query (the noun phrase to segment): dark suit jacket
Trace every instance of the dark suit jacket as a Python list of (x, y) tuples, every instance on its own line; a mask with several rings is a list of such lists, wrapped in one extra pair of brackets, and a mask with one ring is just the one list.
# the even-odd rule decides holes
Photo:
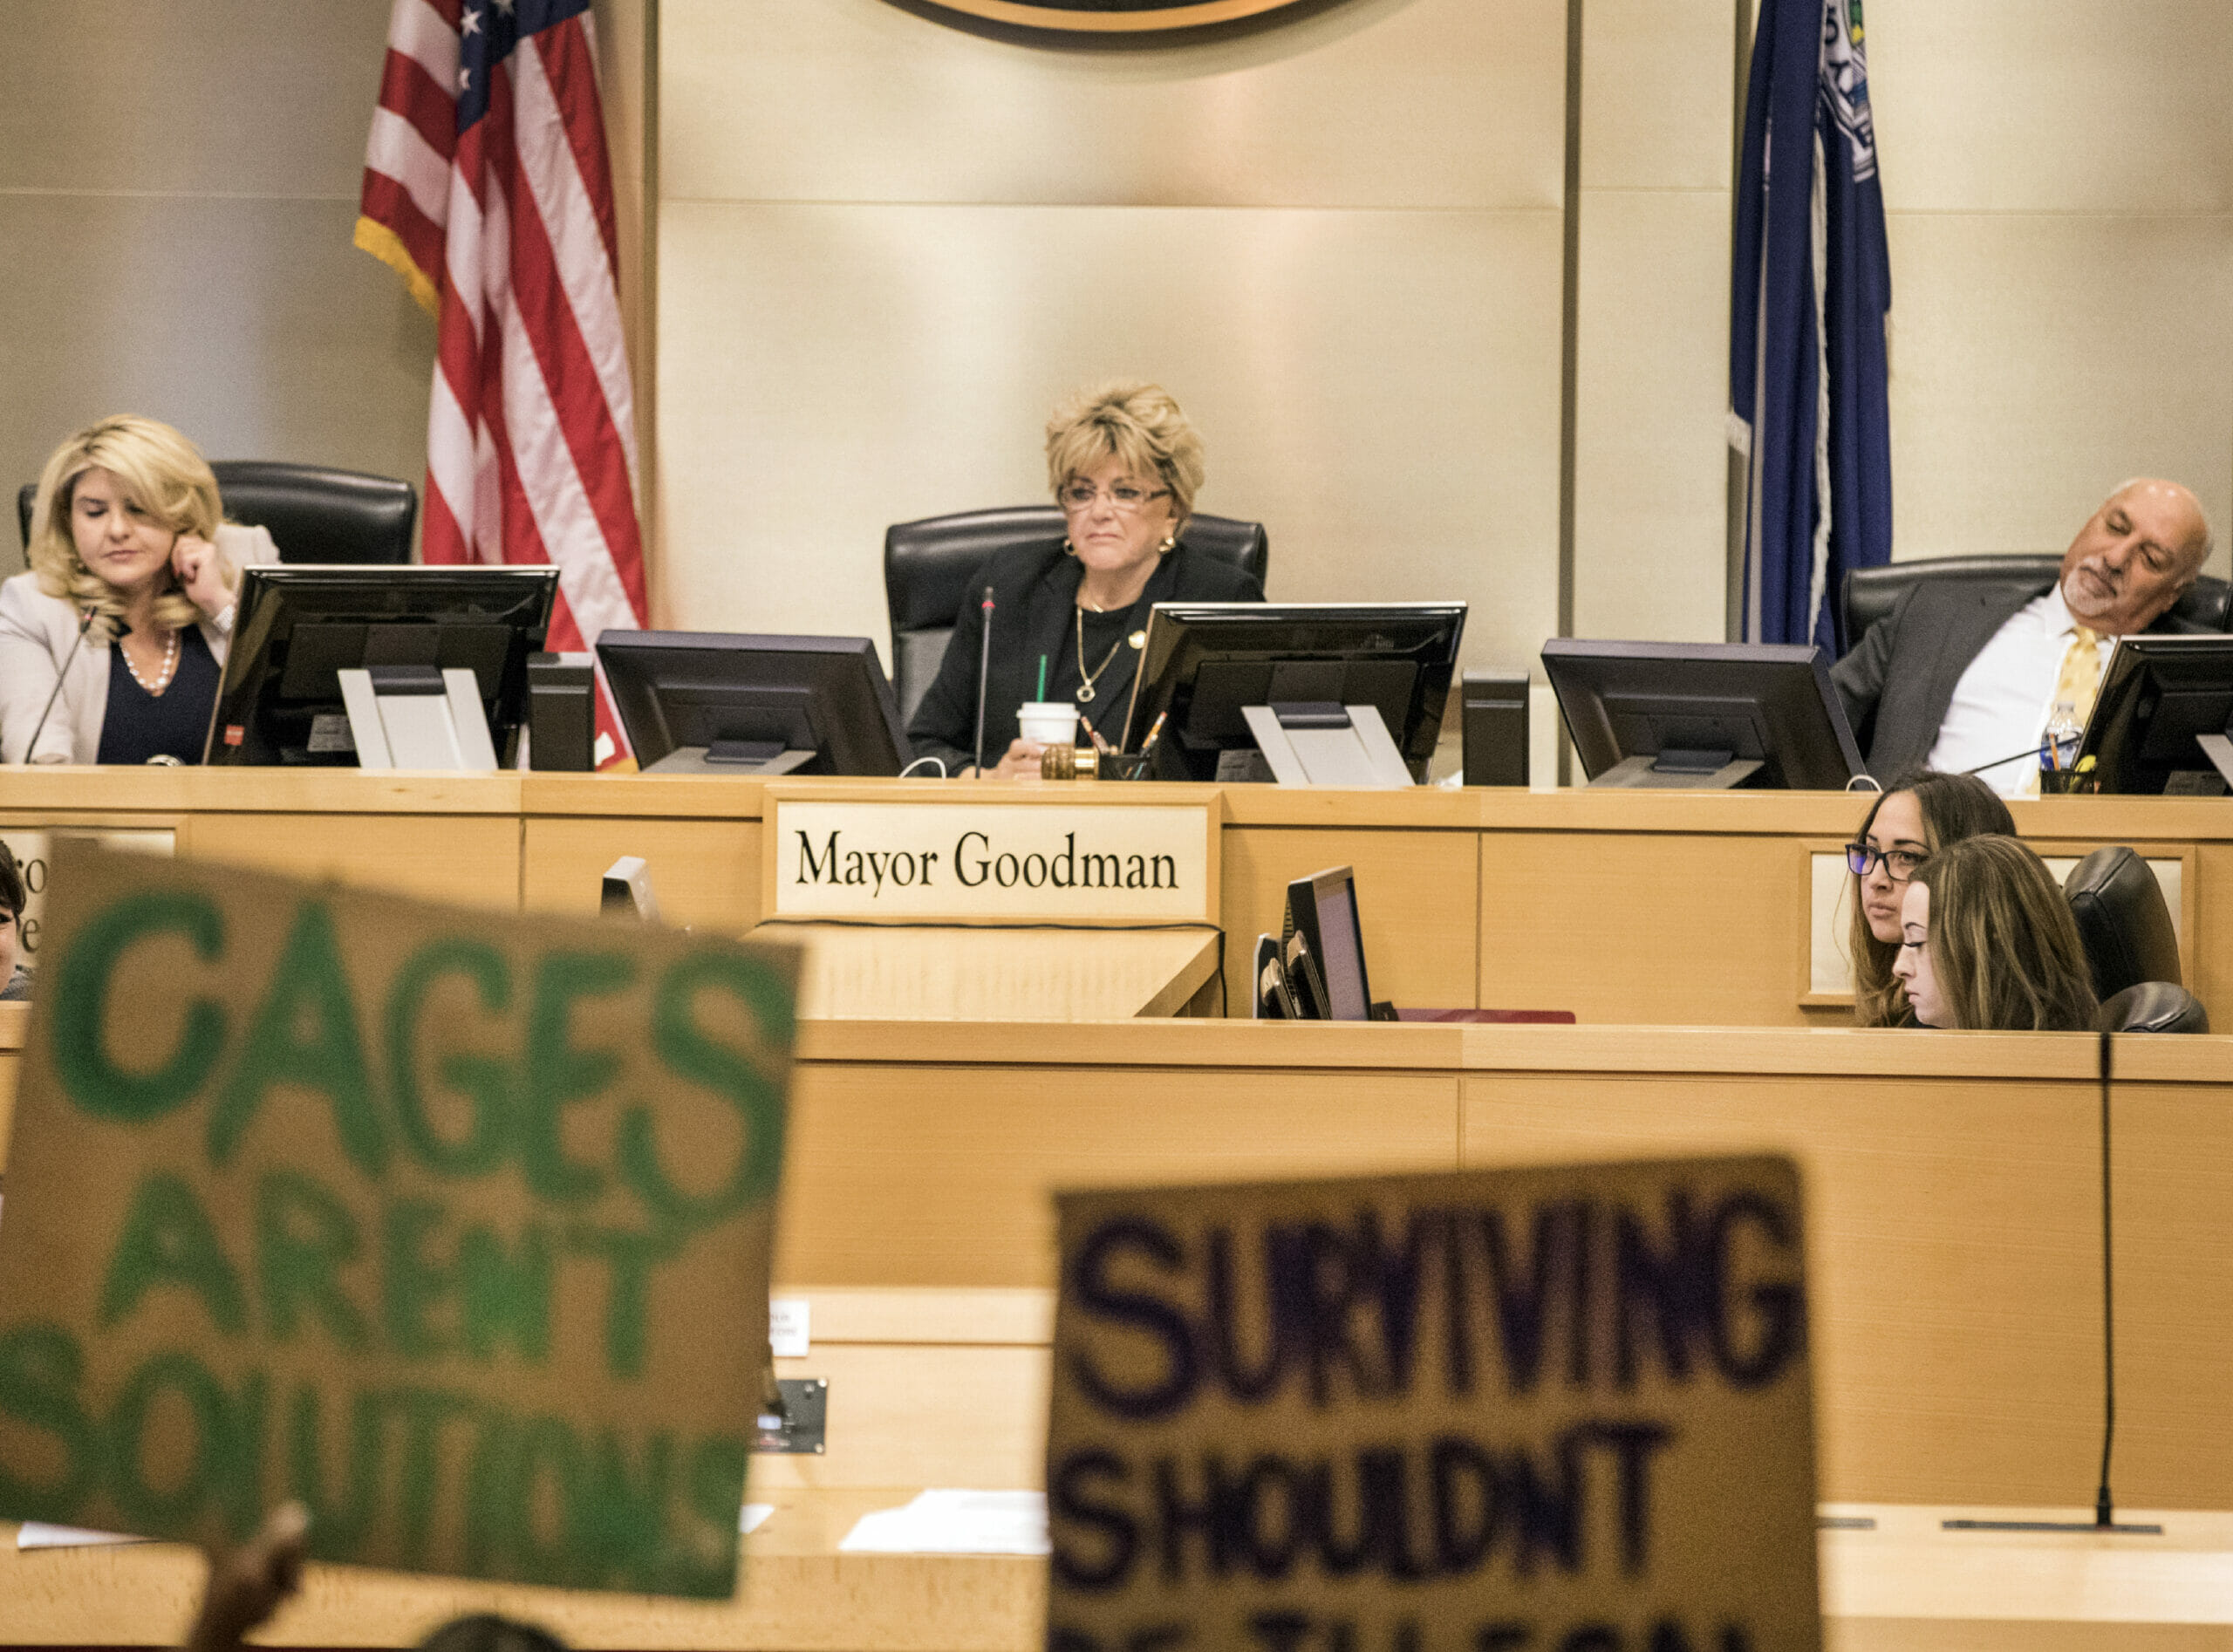
[[(973, 761), (978, 669), (982, 633), (981, 592), (988, 583), (996, 590), (987, 697), (984, 749), (989, 768), (1018, 735), (1017, 707), (1035, 695), (1040, 655), (1057, 656), (1073, 645), (1073, 617), (1083, 569), (1055, 543), (995, 554), (973, 575), (940, 667), (910, 723), (909, 736), (915, 757), (939, 756), (953, 774)], [(1253, 576), (1231, 563), (1192, 551), (1182, 541), (1157, 566), (1133, 609), (1130, 629), (1144, 625), (1153, 603), (1171, 601), (1262, 601), (1264, 591)], [(1096, 681), (1095, 727), (1113, 743), (1120, 740), (1138, 655), (1123, 648)]]
[[(1884, 785), (1923, 765), (1935, 744), (1960, 677), (2003, 625), (2025, 605), (2054, 588), (2051, 583), (2027, 589), (1990, 581), (1926, 580), (1916, 583), (1830, 672), (1871, 775)], [(2188, 632), (2198, 629), (2165, 615), (2148, 629), (2157, 632)]]

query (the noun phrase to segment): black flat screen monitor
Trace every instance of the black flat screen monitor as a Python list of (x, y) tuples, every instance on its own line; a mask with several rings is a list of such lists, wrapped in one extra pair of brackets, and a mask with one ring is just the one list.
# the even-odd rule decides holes
[(2219, 795), (2227, 784), (2198, 737), (2233, 735), (2233, 637), (2220, 635), (2140, 635), (2118, 638), (2106, 670), (2078, 761), (2094, 760), (2092, 779), (2080, 776), (2086, 788), (2106, 793)]
[(376, 566), (256, 565), (244, 570), (231, 641), (204, 759), (213, 764), (356, 766), (357, 757), (337, 672), (342, 670), (388, 666), (472, 669), (501, 764), (510, 765), (526, 704), (528, 658), (543, 649), (557, 586), (557, 570), (547, 565)]
[(1301, 935), (1315, 968), (1314, 987), (1323, 993), (1322, 1011), (1325, 1019), (1361, 1021), (1371, 1019), (1371, 1000), (1352, 867), (1341, 866), (1291, 882), (1286, 897), (1286, 917), (1289, 937)]
[[(909, 750), (894, 693), (869, 638), (669, 631), (608, 631), (596, 649), (615, 704), (641, 770), (889, 776), (901, 772)], [(812, 755), (784, 768), (767, 768), (786, 751)]]
[(1467, 611), (1463, 602), (1361, 604), (1161, 603), (1153, 606), (1126, 727), (1124, 751), (1139, 752), (1160, 716), (1164, 719), (1151, 766), (1157, 779), (1218, 780), (1220, 755), (1257, 750), (1243, 713), (1246, 706), (1304, 702), (1375, 706), (1416, 780), (1424, 780), (1437, 742)]
[(1577, 753), (1593, 784), (1678, 788), (1746, 786), (1795, 789), (1841, 789), (1866, 769), (1820, 650), (1810, 645), (1670, 644), (1555, 639), (1546, 644), (1541, 656)]

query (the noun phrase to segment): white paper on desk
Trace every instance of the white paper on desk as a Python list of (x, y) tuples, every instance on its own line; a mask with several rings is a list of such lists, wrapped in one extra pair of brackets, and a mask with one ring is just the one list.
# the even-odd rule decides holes
[(19, 1550), (145, 1543), (150, 1539), (81, 1528), (32, 1521), (23, 1523), (19, 1528), (17, 1544)]
[(841, 1553), (1047, 1555), (1050, 1551), (1044, 1495), (1039, 1492), (952, 1490), (926, 1490), (903, 1508), (877, 1511), (862, 1517), (839, 1545)]
[(748, 1535), (767, 1521), (775, 1511), (774, 1505), (746, 1503), (741, 1507), (739, 1533)]

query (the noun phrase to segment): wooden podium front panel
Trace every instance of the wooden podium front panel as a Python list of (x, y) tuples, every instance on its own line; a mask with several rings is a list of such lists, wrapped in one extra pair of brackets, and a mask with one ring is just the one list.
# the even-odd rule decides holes
[[(2085, 1082), (1744, 1075), (1503, 1074), (1466, 1076), (1465, 1139), (1468, 1164), (1562, 1161), (1591, 1157), (1772, 1150), (1793, 1154), (1804, 1177), (1808, 1217), (1820, 1480), (1824, 1497), (2024, 1504), (2076, 1499), (2091, 1490), (2099, 1457), (2100, 1353), (2098, 1098)], [(2125, 1442), (2125, 1479), (2136, 1495), (2149, 1483)], [(2123, 1316), (2145, 1320), (2151, 1306), (2120, 1299)]]
[(1287, 884), (1294, 879), (1342, 864), (1354, 867), (1371, 991), (1376, 998), (1407, 1007), (1469, 1007), (1517, 1000), (1476, 999), (1475, 959), (1483, 930), (1478, 900), (1477, 836), (1472, 831), (1253, 827), (1227, 826), (1224, 833), (1222, 910), (1232, 1017), (1249, 1016), (1254, 949), (1260, 933), (1280, 935)]
[(1799, 1004), (1808, 941), (1808, 858), (1801, 837), (1752, 834), (1491, 831), (1479, 837), (1481, 909), (1479, 1004), (1571, 1010), (1581, 1022), (1770, 1027), (1847, 1024), (1849, 1009), (1804, 1010)]
[(1007, 1059), (997, 1064), (910, 1062), (903, 1054), (910, 1031), (896, 1024), (857, 1023), (859, 1044), (890, 1048), (888, 1060), (803, 1061), (796, 1072), (775, 1263), (777, 1277), (816, 1285), (1049, 1287), (1054, 1283), (1053, 1191), (1075, 1186), (1212, 1181), (1455, 1168), (1458, 1084), (1450, 1074), (1365, 1075), (1251, 1065), (1199, 1068), (1099, 1064), (1065, 1055), (1072, 1039), (1106, 1030), (1038, 1024), (958, 1026), (951, 1032)]
[(601, 875), (620, 857), (644, 857), (663, 922), (736, 937), (743, 935), (761, 920), (762, 825), (757, 819), (573, 816), (530, 816), (524, 821), (522, 895), (524, 910), (588, 916), (598, 911)]
[(305, 878), (332, 879), (350, 885), (461, 905), (516, 912), (520, 906), (521, 823), (515, 816), (210, 813), (195, 816), (181, 830), (179, 850), (184, 856)]

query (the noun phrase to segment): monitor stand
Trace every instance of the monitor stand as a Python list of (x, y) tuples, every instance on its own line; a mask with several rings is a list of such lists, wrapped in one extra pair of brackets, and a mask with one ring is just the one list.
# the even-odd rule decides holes
[(778, 749), (763, 757), (744, 754), (733, 756), (721, 753), (720, 747), (681, 746), (643, 769), (643, 773), (677, 773), (768, 777), (794, 773), (813, 761), (817, 752), (791, 748)]
[(1243, 707), (1243, 715), (1279, 785), (1390, 788), (1410, 788), (1415, 783), (1376, 707), (1369, 705), (1342, 706), (1330, 702), (1286, 702)]
[(359, 768), (371, 770), (415, 769), (494, 773), (499, 765), (475, 672), (463, 667), (440, 670), (431, 666), (375, 666), (338, 672)]
[(1734, 760), (1730, 753), (1670, 752), (1656, 756), (1646, 754), (1627, 758), (1589, 782), (1588, 788), (1727, 789), (1738, 786), (1765, 766), (1759, 760)]

